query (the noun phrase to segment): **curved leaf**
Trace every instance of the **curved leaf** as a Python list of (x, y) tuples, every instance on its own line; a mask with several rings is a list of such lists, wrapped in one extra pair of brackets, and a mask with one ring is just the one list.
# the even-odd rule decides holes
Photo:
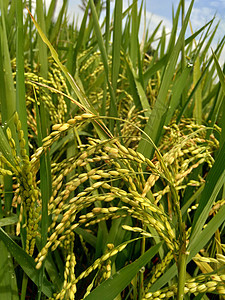
[(140, 257), (134, 262), (125, 267), (121, 270), (120, 270), (110, 278), (104, 282), (99, 286), (84, 299), (88, 300), (95, 300), (97, 299), (112, 300), (129, 284), (139, 270), (145, 265), (155, 256), (159, 249), (162, 243), (159, 243), (151, 248), (147, 251)]
[[(30, 256), (20, 247), (16, 244), (2, 228), (0, 228), (0, 238), (4, 243), (8, 249), (11, 254), (20, 265), (21, 267), (31, 280), (37, 285), (38, 285), (38, 281), (39, 273), (40, 271), (35, 268), (35, 264), (34, 259)], [(44, 277), (42, 288), (42, 292), (48, 297), (52, 297), (53, 291), (53, 285)]]

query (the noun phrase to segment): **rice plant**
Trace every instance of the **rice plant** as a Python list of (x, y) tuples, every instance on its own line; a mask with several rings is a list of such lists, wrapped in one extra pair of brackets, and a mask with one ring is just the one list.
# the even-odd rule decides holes
[[(41, 0), (37, 0), (35, 7), (31, 1), (0, 1), (0, 50), (1, 80), (0, 175), (1, 181), (0, 244), (1, 253), (0, 270), (0, 299), (194, 299), (223, 299), (225, 295), (224, 257), (224, 180), (225, 176), (224, 143), (224, 73), (218, 62), (224, 43), (223, 37), (214, 51), (209, 50), (218, 27), (212, 19), (188, 37), (187, 32), (194, 0), (190, 4), (185, 15), (184, 1), (180, 1), (173, 15), (173, 27), (168, 38), (162, 28), (160, 39), (155, 40), (160, 28), (161, 22), (150, 35), (147, 29), (142, 41), (138, 40), (141, 18), (145, 12), (144, 1), (132, 1), (127, 9), (123, 9), (123, 1), (116, 0), (111, 18), (112, 1), (81, 1), (84, 15), (79, 29), (76, 20), (69, 22), (67, 14), (68, 1), (64, 0), (58, 16), (53, 17), (57, 0), (52, 0), (48, 9)], [(178, 31), (178, 21), (182, 15), (182, 28)], [(103, 11), (105, 16), (102, 24), (99, 20)]]

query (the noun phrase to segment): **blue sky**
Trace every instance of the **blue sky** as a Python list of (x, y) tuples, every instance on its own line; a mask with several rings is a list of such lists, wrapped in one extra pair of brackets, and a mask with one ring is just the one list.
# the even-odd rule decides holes
[[(225, 33), (225, 0), (195, 0), (194, 5), (191, 16), (191, 21), (194, 31), (202, 27), (206, 23), (213, 18), (214, 15), (216, 15), (216, 19), (214, 22), (214, 27), (220, 19), (220, 24), (216, 35), (214, 39), (214, 48), (217, 44), (220, 38), (222, 38)], [(146, 0), (147, 18), (147, 25), (150, 19), (150, 25), (149, 32), (153, 31), (162, 19), (167, 32), (170, 32), (172, 25), (172, 6), (174, 5), (175, 11), (178, 5), (179, 0)], [(83, 19), (82, 18), (82, 12), (79, 7), (81, 0), (69, 0), (69, 6), (68, 11), (72, 20), (73, 13), (75, 16), (79, 16), (79, 20)], [(131, 3), (131, 0), (124, 0), (123, 4), (124, 10), (128, 5), (128, 3)], [(191, 2), (190, 0), (185, 0), (185, 4), (186, 10)], [(58, 0), (58, 10), (62, 4), (62, 0)], [(46, 0), (46, 3), (48, 3), (52, 0)], [(138, 0), (139, 5), (142, 1)], [(116, 1), (112, 1), (112, 4)], [(222, 56), (225, 57), (225, 54)]]
[[(197, 29), (204, 25), (208, 21), (216, 14), (216, 20), (220, 20), (220, 27), (218, 33), (222, 37), (225, 32), (225, 0), (195, 0), (191, 18), (193, 28)], [(146, 0), (146, 6), (148, 14), (147, 17), (151, 18), (152, 26), (162, 20), (166, 27), (171, 27), (172, 5), (176, 10), (179, 0)], [(80, 20), (82, 17), (82, 12), (79, 7), (79, 4), (82, 2), (79, 0), (69, 0), (69, 7), (68, 11), (72, 19), (72, 15), (79, 16)], [(124, 0), (123, 3), (125, 9), (130, 1), (131, 4), (131, 0)], [(185, 0), (185, 5), (187, 9), (191, 1), (189, 0)], [(62, 0), (58, 0), (58, 10), (62, 4)], [(52, 0), (44, 0), (48, 3)], [(142, 1), (138, 0), (139, 5)], [(112, 4), (116, 1), (112, 1)]]

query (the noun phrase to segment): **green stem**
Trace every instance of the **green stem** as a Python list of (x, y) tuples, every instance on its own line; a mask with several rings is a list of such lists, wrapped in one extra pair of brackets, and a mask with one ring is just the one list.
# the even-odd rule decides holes
[[(183, 39), (181, 51), (181, 65), (182, 73), (185, 68), (185, 36), (183, 36)], [(184, 23), (185, 7), (185, 2), (186, 1), (182, 0), (181, 7), (182, 11), (181, 15), (181, 19), (182, 27)], [(185, 102), (185, 93), (183, 90), (182, 95), (182, 106)]]
[[(33, 45), (34, 44), (30, 43), (30, 60), (31, 72), (33, 72), (33, 67), (34, 69), (33, 64)], [(33, 19), (29, 18), (29, 38), (31, 42), (32, 40), (32, 20)], [(29, 0), (29, 9), (31, 13), (32, 10), (32, 2), (33, 1)]]
[[(40, 185), (42, 204), (41, 233), (41, 243), (43, 248), (47, 241), (48, 229), (48, 202), (51, 196), (52, 187), (51, 176), (51, 172), (49, 151), (46, 151), (44, 155), (40, 159)], [(45, 107), (43, 102), (40, 102), (40, 114), (37, 113), (37, 119), (39, 120), (38, 131), (38, 142), (40, 147), (42, 144), (42, 139), (47, 136), (49, 129), (49, 117), (47, 109)], [(39, 51), (40, 73), (41, 76), (46, 79), (48, 78), (48, 63), (47, 48), (46, 44), (42, 40), (39, 35), (38, 43)], [(44, 4), (42, 0), (36, 0), (37, 19), (44, 33), (46, 33), (46, 29), (44, 9), (43, 8)], [(45, 262), (43, 262), (39, 275), (38, 291), (38, 295), (37, 299), (40, 300), (42, 291), (43, 282), (45, 266)]]
[(25, 273), (23, 274), (22, 287), (20, 300), (25, 300), (26, 298), (26, 293), (28, 281), (28, 277)]
[[(184, 299), (184, 290), (186, 278), (186, 262), (187, 258), (186, 249), (186, 238), (185, 229), (183, 228), (183, 234), (182, 238), (181, 247), (178, 259), (178, 287), (176, 300), (180, 300)], [(181, 225), (183, 225), (182, 227), (184, 227), (184, 223)]]
[(16, 0), (17, 23), (17, 36), (16, 51), (16, 62), (17, 66), (16, 71), (16, 108), (19, 115), (19, 118), (21, 122), (22, 128), (24, 134), (24, 138), (26, 142), (25, 147), (26, 151), (29, 156), (28, 137), (27, 114), (26, 108), (25, 91), (24, 67), (24, 44), (23, 21), (23, 5), (22, 0), (18, 0), (17, 2)]
[[(139, 295), (138, 299), (141, 300), (143, 295), (143, 291), (144, 277), (144, 272), (138, 272), (140, 273), (139, 280)], [(141, 250), (141, 254), (142, 256), (145, 252), (146, 242), (145, 236), (142, 240)], [(143, 224), (143, 229), (146, 230), (146, 226), (144, 225)]]

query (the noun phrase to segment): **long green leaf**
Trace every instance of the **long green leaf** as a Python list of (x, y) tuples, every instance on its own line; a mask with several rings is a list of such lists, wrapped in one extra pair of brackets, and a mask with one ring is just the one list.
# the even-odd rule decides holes
[(114, 19), (113, 41), (112, 48), (112, 85), (114, 92), (115, 93), (116, 93), (118, 74), (119, 76), (120, 62), (120, 52), (121, 48), (122, 28), (122, 1), (120, 0), (116, 0), (115, 4)]
[[(40, 185), (42, 204), (41, 233), (41, 239), (42, 246), (43, 248), (47, 241), (48, 229), (48, 203), (51, 196), (52, 191), (51, 172), (49, 152), (46, 152), (40, 159)], [(38, 137), (38, 141), (39, 147), (42, 146), (42, 139), (46, 137), (48, 133), (49, 129), (49, 120), (48, 113), (43, 102), (40, 100), (40, 112), (37, 108), (37, 121)], [(38, 59), (40, 63), (40, 75), (46, 80), (48, 76), (48, 67), (47, 46), (41, 38), (42, 37), (38, 36), (38, 41), (39, 55)], [(43, 34), (46, 34), (46, 29), (44, 13), (42, 0), (37, 0), (36, 2), (37, 18), (40, 24)], [(40, 300), (44, 277), (44, 263), (39, 271), (38, 294), (38, 300)]]
[(57, 0), (51, 0), (49, 8), (46, 19), (46, 32), (49, 32), (51, 24), (51, 23), (53, 20), (53, 18), (55, 11), (57, 3)]
[[(93, 18), (93, 22), (95, 33), (97, 38), (98, 44), (101, 54), (102, 60), (104, 67), (107, 83), (110, 95), (110, 115), (114, 117), (118, 117), (116, 102), (115, 92), (114, 91), (111, 83), (109, 77), (109, 70), (107, 54), (104, 44), (100, 26), (99, 23), (96, 9), (93, 0), (90, 0), (90, 5), (92, 13)], [(110, 124), (109, 128), (112, 133), (114, 129), (114, 123), (115, 123), (113, 119), (110, 119)], [(120, 129), (118, 121), (117, 123), (117, 128), (120, 133)]]
[(139, 48), (138, 39), (138, 29), (139, 31), (138, 24), (138, 15), (137, 2), (136, 0), (133, 4), (131, 15), (132, 25), (131, 29), (130, 44), (130, 53), (131, 61), (133, 65), (134, 69), (136, 69), (137, 56), (138, 46)]
[[(15, 259), (20, 265), (24, 271), (33, 282), (37, 285), (38, 285), (38, 283), (39, 271), (35, 268), (35, 264), (34, 259), (30, 256), (12, 240), (5, 231), (1, 228), (0, 229), (0, 238), (4, 243), (8, 249), (9, 251)], [(42, 292), (48, 297), (52, 297), (53, 291), (53, 284), (48, 282), (46, 278), (44, 277), (42, 288)]]
[(191, 72), (191, 68), (187, 66), (183, 71), (182, 73), (177, 79), (172, 89), (172, 94), (168, 111), (166, 116), (165, 125), (167, 126), (171, 120), (173, 116), (175, 111), (178, 107), (180, 103), (180, 98), (185, 88), (184, 82), (187, 82), (188, 76), (189, 76)]
[[(180, 108), (179, 114), (177, 118), (177, 122), (179, 123), (181, 118), (188, 106), (198, 87), (201, 83), (212, 62), (213, 60), (213, 56), (211, 56), (207, 62), (207, 63), (203, 71), (202, 72), (201, 76), (191, 92), (186, 102), (181, 109)], [(215, 53), (218, 53), (224, 45), (225, 37), (221, 40), (221, 41), (217, 47), (215, 51)]]
[(16, 110), (16, 96), (15, 92), (13, 79), (11, 66), (11, 62), (7, 37), (6, 26), (6, 22), (4, 12), (4, 5), (3, 0), (1, 0), (0, 5), (1, 3), (1, 34), (0, 38), (1, 42), (1, 56), (3, 71), (3, 82), (1, 82), (1, 88), (3, 88), (5, 92), (4, 98), (0, 99), (1, 103), (2, 122), (8, 122), (11, 117)]
[[(0, 86), (1, 94), (1, 100), (0, 98), (1, 106), (1, 120), (3, 124), (6, 123), (9, 127), (16, 145), (17, 153), (19, 149), (18, 140), (16, 133), (15, 128), (11, 122), (9, 122), (12, 118), (16, 110), (16, 95), (14, 85), (11, 63), (8, 38), (7, 33), (7, 20), (8, 22), (7, 16), (8, 6), (6, 1), (1, 0), (0, 3), (1, 14), (0, 37), (0, 67), (2, 67), (2, 73), (0, 77), (1, 81)], [(12, 194), (12, 177), (5, 174), (4, 179), (4, 184), (5, 212), (9, 213), (11, 209), (12, 199), (13, 195)]]
[[(162, 41), (163, 36), (162, 36), (160, 41), (162, 45), (161, 46), (161, 50), (160, 59), (156, 62), (153, 64), (151, 63), (144, 73), (144, 83), (146, 88), (147, 83), (153, 74), (154, 74), (159, 70), (165, 66), (166, 62), (168, 59), (168, 54), (164, 54), (164, 50), (163, 52), (164, 47), (163, 44), (164, 44), (164, 40)], [(185, 41), (185, 45), (187, 45), (191, 43), (197, 35), (198, 36), (210, 23), (211, 25), (212, 20), (209, 22), (188, 38)], [(159, 25), (160, 27), (161, 21), (157, 27), (158, 29)]]
[[(202, 122), (202, 92), (201, 83), (196, 90), (195, 95), (195, 104), (194, 113), (194, 117), (196, 121), (196, 123), (200, 125)], [(196, 85), (196, 84), (201, 77), (200, 61), (199, 56), (194, 63), (193, 78), (193, 84)]]
[[(175, 68), (180, 51), (182, 46), (183, 40), (190, 16), (191, 12), (194, 2), (194, 0), (192, 0), (185, 18), (184, 23), (181, 30), (176, 44), (172, 51), (167, 65), (163, 76), (163, 80), (159, 92), (154, 108), (152, 112), (153, 118), (150, 117), (145, 129), (145, 133), (149, 135), (152, 139), (156, 145), (157, 145), (160, 140), (165, 118), (166, 111), (168, 110), (169, 104), (167, 99), (169, 87), (170, 87)], [(138, 149), (143, 155), (149, 158), (152, 157), (154, 151), (154, 147), (145, 141), (144, 136), (143, 137), (139, 144)], [(165, 105), (165, 110), (162, 110), (162, 104)]]
[(205, 246), (216, 231), (224, 222), (225, 220), (225, 206), (223, 206), (219, 211), (208, 223), (204, 230), (200, 231), (197, 239), (193, 239), (191, 240), (187, 250), (190, 251), (189, 258), (188, 256), (188, 261), (190, 261), (192, 257), (193, 257)]
[(145, 265), (155, 256), (159, 249), (162, 243), (159, 243), (151, 248), (147, 251), (139, 258), (134, 262), (123, 268), (110, 278), (104, 282), (99, 286), (84, 299), (88, 300), (95, 300), (97, 299), (112, 300), (120, 294), (131, 281), (140, 269)]
[(213, 56), (213, 57), (215, 64), (219, 79), (224, 93), (225, 95), (225, 77), (221, 69), (217, 58), (214, 52), (212, 50)]
[(189, 37), (186, 39), (185, 40), (185, 46), (191, 43), (208, 25), (210, 27), (213, 22), (214, 19), (213, 19), (208, 22), (202, 27), (194, 33)]
[(17, 215), (13, 215), (8, 217), (2, 218), (0, 218), (0, 227), (11, 225), (12, 225), (18, 222), (18, 217)]
[(4, 243), (0, 239), (0, 251), (1, 255), (0, 264), (0, 299), (9, 300), (19, 300), (19, 298), (16, 279), (12, 258), (6, 247)]
[(151, 113), (151, 109), (143, 87), (135, 71), (131, 62), (128, 57), (124, 59), (126, 60), (126, 62), (128, 77), (132, 94), (136, 103), (136, 107), (140, 109), (144, 109), (145, 111), (145, 116), (148, 117), (149, 117)]
[(146, 88), (148, 82), (152, 75), (156, 73), (159, 70), (165, 66), (166, 62), (168, 59), (168, 55), (166, 54), (161, 58), (154, 64), (151, 63), (149, 67), (146, 70), (144, 74), (144, 84)]
[[(106, 10), (105, 27), (105, 47), (107, 55), (108, 55), (109, 50), (110, 32), (111, 34), (110, 27), (110, 0), (107, 0), (106, 3)], [(102, 115), (106, 115), (106, 110), (107, 92), (107, 80), (105, 77), (104, 82), (103, 97), (102, 101), (100, 114)], [(120, 37), (120, 45), (121, 43), (121, 38), (123, 37)], [(122, 34), (122, 31), (121, 32)], [(119, 54), (120, 56), (120, 53)]]
[(54, 22), (54, 24), (53, 28), (51, 32), (50, 38), (50, 42), (53, 43), (56, 41), (60, 33), (63, 19), (63, 15), (64, 16), (67, 9), (68, 1), (69, 0), (64, 0), (63, 3), (62, 7), (58, 15), (56, 22)]
[[(72, 54), (70, 59), (70, 56), (67, 62), (67, 65), (71, 74), (74, 74), (76, 72), (77, 60), (77, 56), (82, 45), (84, 39), (86, 27), (87, 20), (89, 8), (89, 5), (87, 5), (82, 21), (77, 39), (76, 40), (76, 47), (75, 47), (73, 55)], [(72, 44), (71, 46), (72, 50), (74, 46)]]
[[(98, 115), (97, 111), (95, 109), (82, 90), (63, 64), (61, 62), (56, 51), (49, 41), (39, 25), (33, 17), (30, 12), (29, 12), (32, 19), (41, 37), (44, 42), (48, 47), (52, 55), (52, 56), (58, 65), (59, 67), (65, 75), (72, 88), (86, 111), (89, 112), (93, 113), (94, 115)], [(109, 132), (106, 127), (102, 124), (102, 125), (93, 122), (94, 126), (95, 126), (97, 131), (100, 138), (105, 139), (111, 136)]]
[(209, 212), (221, 188), (225, 182), (225, 155), (224, 157), (225, 149), (225, 142), (219, 153), (213, 166), (210, 170), (208, 175), (206, 179), (205, 187), (202, 193), (200, 198), (199, 205), (195, 213), (190, 238), (190, 244), (199, 239), (199, 236), (207, 218), (208, 218)]
[[(224, 223), (225, 219), (225, 206), (223, 206), (219, 211), (209, 222), (205, 228), (201, 231), (199, 233), (198, 239), (195, 239), (188, 247), (189, 254), (187, 259), (187, 263), (189, 263), (192, 259), (200, 250), (204, 248), (218, 228)], [(160, 289), (177, 275), (177, 267), (175, 263), (174, 263), (150, 288), (149, 291), (153, 292), (156, 291)]]
[(17, 37), (16, 58), (17, 65), (16, 80), (16, 108), (22, 125), (22, 129), (24, 133), (24, 138), (26, 142), (25, 147), (25, 148), (28, 154), (29, 153), (28, 142), (28, 136), (27, 115), (26, 107), (25, 94), (25, 90), (24, 69), (24, 43), (23, 22), (23, 5), (22, 0), (18, 0), (17, 2), (16, 0), (17, 18)]

